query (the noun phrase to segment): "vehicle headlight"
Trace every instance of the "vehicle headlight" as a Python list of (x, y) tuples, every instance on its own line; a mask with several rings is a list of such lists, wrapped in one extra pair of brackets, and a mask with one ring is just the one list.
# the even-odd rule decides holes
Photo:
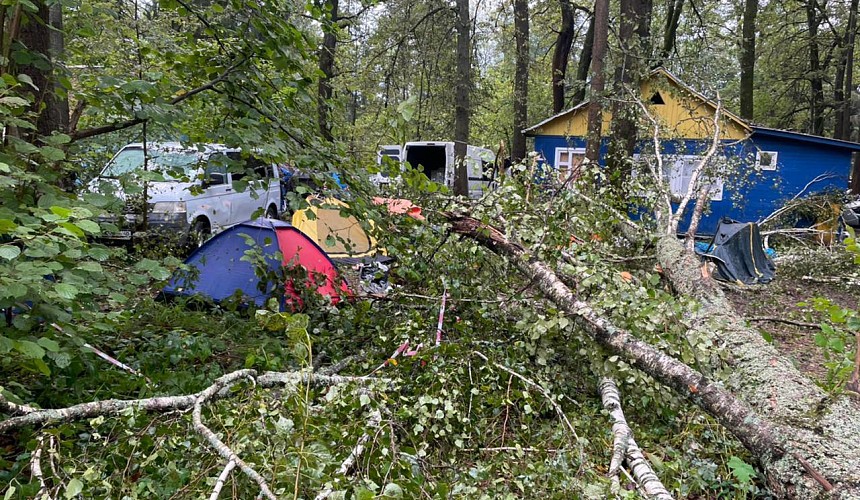
[(151, 205), (151, 213), (170, 214), (175, 214), (186, 213), (187, 211), (186, 203), (181, 201), (179, 202), (156, 202)]

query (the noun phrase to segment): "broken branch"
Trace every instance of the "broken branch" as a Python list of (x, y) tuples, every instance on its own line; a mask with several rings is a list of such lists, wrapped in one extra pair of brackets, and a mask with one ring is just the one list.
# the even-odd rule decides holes
[(612, 431), (614, 436), (613, 453), (608, 474), (613, 479), (613, 483), (617, 484), (619, 471), (622, 463), (625, 458), (629, 464), (636, 482), (641, 485), (648, 497), (660, 500), (672, 500), (671, 495), (653, 471), (634, 439), (632, 431), (628, 425), (621, 406), (620, 394), (614, 380), (604, 377), (599, 384), (599, 389), (604, 407), (610, 414), (612, 421)]
[(236, 466), (236, 462), (229, 460), (226, 465), (222, 472), (217, 479), (209, 500), (217, 500), (224, 485), (229, 475)]
[[(118, 400), (114, 399), (84, 403), (65, 408), (37, 410), (33, 409), (24, 414), (10, 418), (0, 422), (0, 435), (25, 426), (42, 426), (52, 423), (70, 422), (103, 415), (116, 415), (130, 407), (139, 411), (160, 412), (191, 410), (199, 396), (215, 387), (220, 387), (209, 399), (224, 397), (227, 393), (221, 389), (224, 380), (232, 380), (236, 378), (249, 378), (256, 381), (261, 387), (271, 387), (299, 383), (310, 383), (314, 385), (333, 385), (351, 383), (362, 385), (369, 385), (375, 383), (388, 383), (386, 379), (315, 374), (307, 372), (266, 372), (258, 376), (256, 370), (240, 370), (223, 376), (215, 381), (212, 385), (200, 393), (176, 396), (162, 396), (132, 400)], [(10, 408), (22, 408), (22, 405), (15, 405), (4, 399), (0, 399), (0, 409), (5, 411)]]

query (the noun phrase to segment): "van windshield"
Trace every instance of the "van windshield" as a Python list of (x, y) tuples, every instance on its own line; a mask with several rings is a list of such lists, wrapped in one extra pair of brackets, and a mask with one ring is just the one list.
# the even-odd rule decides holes
[[(152, 171), (159, 171), (167, 178), (179, 179), (183, 176), (193, 176), (199, 166), (200, 156), (196, 150), (174, 149), (148, 149), (147, 170)], [(116, 177), (143, 169), (144, 165), (144, 151), (142, 147), (127, 147), (120, 151), (104, 170), (102, 174), (103, 177)]]

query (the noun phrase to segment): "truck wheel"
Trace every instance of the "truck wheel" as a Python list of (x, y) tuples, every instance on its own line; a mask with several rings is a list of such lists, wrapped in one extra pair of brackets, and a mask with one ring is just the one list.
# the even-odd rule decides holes
[(267, 209), (266, 214), (265, 212), (265, 217), (269, 219), (278, 219), (278, 215), (277, 210), (274, 205), (270, 205)]
[(188, 245), (189, 252), (203, 245), (211, 236), (211, 227), (208, 221), (204, 219), (197, 219), (194, 223), (188, 235)]

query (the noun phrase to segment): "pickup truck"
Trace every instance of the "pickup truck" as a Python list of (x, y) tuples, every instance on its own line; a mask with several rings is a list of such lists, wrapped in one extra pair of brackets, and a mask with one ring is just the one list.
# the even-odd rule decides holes
[(226, 228), (261, 214), (276, 219), (282, 202), (279, 178), (281, 166), (264, 162), (251, 155), (243, 154), (239, 149), (210, 144), (199, 149), (186, 147), (178, 143), (166, 142), (145, 144), (135, 143), (123, 147), (88, 185), (88, 190), (116, 197), (123, 207), (117, 215), (103, 215), (99, 221), (117, 225), (118, 231), (104, 237), (109, 240), (128, 242), (154, 236), (169, 237), (181, 244), (197, 245)]

